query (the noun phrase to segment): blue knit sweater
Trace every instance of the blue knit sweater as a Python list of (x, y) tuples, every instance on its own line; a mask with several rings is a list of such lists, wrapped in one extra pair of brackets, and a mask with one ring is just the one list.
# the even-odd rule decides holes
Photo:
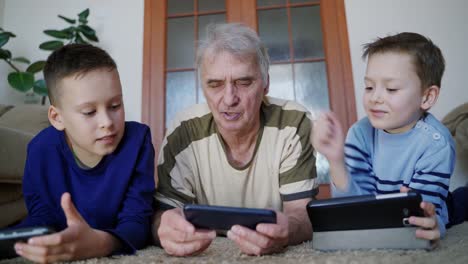
[(102, 159), (98, 165), (93, 168), (86, 170), (79, 167), (76, 162), (73, 154), (66, 141), (64, 132), (59, 131), (52, 127), (47, 128), (40, 132), (28, 145), (28, 152), (23, 181), (23, 190), (29, 216), (17, 227), (48, 225), (59, 231), (66, 228), (66, 219), (60, 204), (61, 196), (64, 192), (69, 192), (75, 207), (92, 228), (108, 232), (120, 240), (123, 247), (117, 253), (133, 253), (147, 244), (151, 233), (152, 195), (155, 187), (154, 178), (154, 152), (149, 127), (135, 122), (126, 122), (124, 135), (116, 150)]
[(405, 186), (421, 194), (424, 200), (433, 203), (436, 208), (441, 236), (445, 235), (445, 226), (448, 222), (448, 214), (445, 200), (448, 194), (450, 177), (454, 169), (455, 157), (455, 151), (454, 142), (448, 130), (432, 115), (428, 114), (416, 123), (415, 127), (406, 132), (398, 134), (390, 134), (380, 129), (373, 128), (368, 118), (364, 118), (352, 126), (348, 133), (345, 146), (345, 158), (349, 179), (349, 184), (347, 190), (339, 190), (332, 185), (333, 196), (343, 196), (367, 194), (383, 194), (399, 192), (400, 186)]

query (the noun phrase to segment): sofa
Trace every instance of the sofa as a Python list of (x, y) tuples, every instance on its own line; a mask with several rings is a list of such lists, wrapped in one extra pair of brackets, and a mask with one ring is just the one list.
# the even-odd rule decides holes
[(22, 179), (26, 156), (27, 145), (32, 138), (41, 130), (49, 125), (47, 114), (48, 106), (32, 105), (23, 105), (13, 106), (0, 104), (0, 213), (0, 228), (2, 228), (16, 223), (25, 217), (27, 213), (22, 195)]
[(456, 145), (456, 161), (454, 173), (452, 175), (450, 185), (450, 191), (452, 191), (458, 187), (468, 185), (468, 102), (457, 107), (447, 114), (442, 121), (444, 125), (448, 128), (454, 138)]

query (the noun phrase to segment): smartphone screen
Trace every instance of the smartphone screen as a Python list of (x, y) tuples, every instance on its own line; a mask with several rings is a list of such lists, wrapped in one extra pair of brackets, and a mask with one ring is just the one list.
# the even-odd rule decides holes
[(32, 237), (50, 234), (56, 232), (52, 228), (48, 227), (29, 227), (27, 228), (8, 229), (6, 230), (0, 231), (0, 259), (16, 257), (16, 253), (14, 249), (14, 244), (20, 241), (27, 242), (28, 239)]
[(225, 231), (230, 229), (234, 225), (240, 225), (255, 230), (257, 224), (262, 223), (276, 223), (276, 212), (268, 209), (245, 208), (235, 207), (218, 206), (198, 205), (190, 204), (184, 206), (184, 212), (185, 218), (195, 226), (195, 227), (205, 229), (223, 230)]

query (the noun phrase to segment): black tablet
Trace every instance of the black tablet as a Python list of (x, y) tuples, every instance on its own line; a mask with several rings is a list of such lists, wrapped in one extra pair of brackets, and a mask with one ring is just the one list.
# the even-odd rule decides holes
[(32, 237), (50, 234), (56, 232), (52, 228), (46, 227), (30, 227), (26, 228), (8, 229), (0, 231), (0, 259), (16, 257), (17, 255), (14, 249), (14, 244), (20, 241), (27, 242), (28, 239)]
[(232, 207), (188, 204), (183, 207), (185, 218), (197, 228), (206, 229), (223, 230), (225, 231), (230, 229), (234, 225), (240, 225), (255, 230), (257, 224), (262, 223), (276, 223), (276, 212), (272, 210), (263, 209)]
[(327, 231), (350, 230), (364, 229), (393, 228), (409, 226), (408, 218), (411, 216), (423, 216), (424, 214), (420, 206), (422, 199), (420, 194), (412, 192), (406, 193), (398, 193), (379, 195), (370, 195), (343, 197), (323, 200), (314, 200), (308, 203), (307, 208), (308, 214), (314, 231)]

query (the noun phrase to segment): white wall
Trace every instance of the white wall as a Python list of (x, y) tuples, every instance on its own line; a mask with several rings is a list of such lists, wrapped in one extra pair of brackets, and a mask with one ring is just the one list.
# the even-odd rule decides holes
[(441, 119), (456, 106), (468, 101), (468, 86), (466, 82), (468, 55), (468, 0), (463, 0), (346, 0), (345, 2), (354, 82), (358, 113), (358, 118), (366, 116), (362, 107), (363, 81), (365, 70), (365, 62), (361, 59), (362, 49), (362, 44), (373, 41), (377, 36), (381, 37), (405, 31), (413, 31), (429, 37), (442, 51), (446, 60), (446, 70), (442, 82), (441, 94), (436, 105), (431, 111), (437, 118)]
[[(117, 63), (123, 88), (124, 103), (126, 108), (126, 119), (140, 121), (141, 117), (142, 66), (143, 38), (144, 0), (86, 0), (74, 1), (52, 0), (4, 0), (3, 11), (1, 15), (4, 29), (15, 33), (18, 37), (11, 39), (5, 47), (11, 50), (14, 56), (24, 56), (33, 61), (40, 59), (46, 59), (50, 52), (39, 50), (39, 44), (51, 39), (42, 32), (46, 29), (64, 29), (68, 24), (56, 16), (59, 14), (71, 18), (75, 18), (77, 14), (86, 8), (90, 8), (89, 25), (95, 29), (100, 40), (96, 45), (106, 50), (114, 59)], [(0, 60), (0, 103), (15, 104), (21, 104), (24, 100), (24, 94), (17, 92), (7, 85), (6, 74), (10, 69)]]

